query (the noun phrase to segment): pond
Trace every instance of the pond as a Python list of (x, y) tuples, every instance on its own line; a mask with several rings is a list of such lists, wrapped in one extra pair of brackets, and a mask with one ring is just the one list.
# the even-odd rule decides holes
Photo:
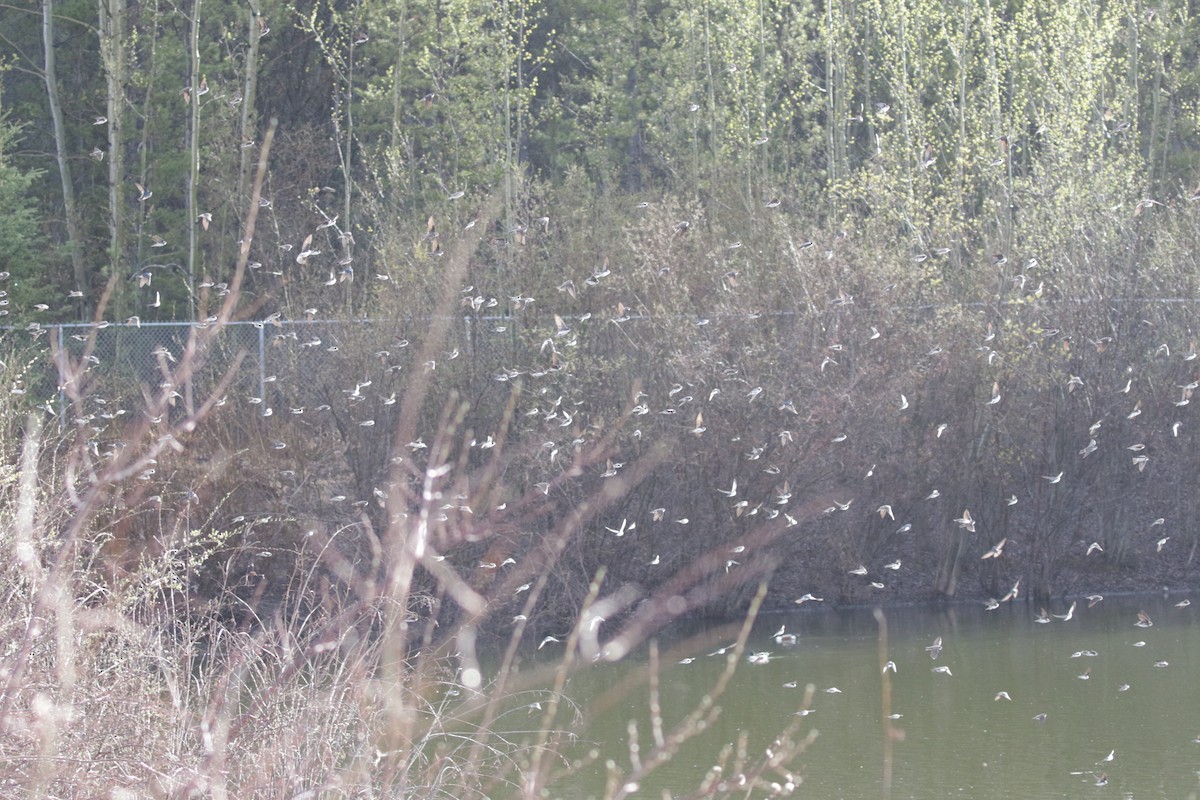
[[(760, 763), (780, 731), (796, 723), (795, 741), (813, 737), (785, 769), (768, 769), (763, 775), (780, 784), (788, 771), (800, 780), (794, 796), (828, 798), (884, 797), (884, 717), (894, 715), (891, 798), (1051, 798), (1097, 796), (1136, 798), (1197, 797), (1200, 762), (1200, 625), (1195, 617), (1200, 603), (1180, 608), (1181, 597), (1139, 596), (1105, 599), (1091, 607), (1080, 597), (1070, 618), (1037, 623), (1038, 607), (1012, 603), (990, 612), (975, 604), (886, 609), (887, 655), (881, 658), (879, 628), (871, 608), (861, 608), (760, 616), (724, 694), (717, 701), (721, 714), (668, 762), (630, 787), (632, 797), (684, 796), (697, 790), (727, 744), (735, 746), (722, 771), (723, 780), (737, 781), (737, 747), (743, 736), (746, 766)], [(647, 649), (619, 664), (590, 666), (572, 676), (565, 691), (580, 711), (574, 757), (585, 764), (574, 777), (554, 786), (550, 796), (581, 800), (604, 795), (608, 760), (629, 773), (631, 730), (636, 729), (640, 759), (653, 749)], [(738, 627), (679, 626), (659, 638), (659, 691), (665, 735), (720, 681), (728, 656), (711, 654), (735, 641)], [(882, 663), (896, 664), (888, 673), (891, 709), (885, 714)], [(794, 645), (777, 644), (773, 635), (781, 628), (797, 637)], [(749, 652), (770, 652), (765, 663), (750, 663)], [(1071, 603), (1063, 601), (1048, 611), (1065, 616)], [(731, 782), (729, 793), (763, 798), (765, 790), (734, 792)], [(936, 661), (930, 648), (940, 636), (942, 648)], [(1139, 612), (1144, 612), (1153, 625), (1139, 628)]]

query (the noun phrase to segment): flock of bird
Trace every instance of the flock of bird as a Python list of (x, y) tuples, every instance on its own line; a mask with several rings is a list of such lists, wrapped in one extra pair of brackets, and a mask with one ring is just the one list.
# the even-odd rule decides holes
[[(1049, 624), (1054, 619), (1069, 623), (1074, 617), (1079, 601), (1073, 600), (1064, 614), (1048, 614), (1045, 608), (1041, 607), (1034, 619), (1037, 624)], [(782, 625), (772, 636), (774, 644), (788, 648), (793, 647), (801, 642), (798, 634), (787, 631), (786, 625)], [(761, 665), (770, 663), (772, 651), (755, 650), (748, 653), (747, 660), (750, 664)], [(924, 649), (933, 661), (937, 661), (944, 647), (942, 637), (938, 636)], [(1138, 611), (1133, 626), (1140, 628), (1150, 628), (1155, 624), (1145, 611)], [(1087, 608), (1092, 608), (1104, 599), (1101, 594), (1087, 595)], [(709, 657), (726, 655), (732, 646), (726, 646), (709, 653)], [(952, 675), (950, 668), (944, 665), (933, 667), (932, 672)], [(1191, 605), (1190, 599), (1185, 598), (1175, 603), (1174, 608), (1185, 609)], [(896, 664), (892, 661), (887, 661), (883, 671), (896, 672)], [(1095, 651), (1076, 652), (1072, 657), (1095, 656)], [(1006, 692), (999, 692), (995, 700), (1012, 700)], [(683, 665), (694, 663), (695, 657), (688, 657), (677, 662)], [(1146, 641), (1134, 642), (1133, 647), (1145, 647)], [(1167, 667), (1166, 661), (1155, 662), (1156, 667)], [(1126, 691), (1129, 685), (1121, 684), (1118, 691)], [(1086, 680), (1086, 674), (1079, 678)], [(838, 693), (835, 689), (829, 693)]]
[[(693, 378), (631, 391), (626, 398), (630, 428), (626, 446), (634, 452), (657, 430), (678, 430), (677, 418), (686, 419), (681, 432), (696, 438), (709, 436), (716, 418), (735, 424), (740, 415), (763, 406), (779, 428), (756, 440), (736, 434), (726, 446), (737, 466), (728, 485), (711, 488), (725, 502), (732, 521), (777, 521), (791, 529), (807, 521), (793, 510), (800, 497), (794, 488), (793, 473), (802, 468), (787, 451), (799, 439), (825, 434), (830, 445), (852, 447), (853, 430), (829, 430), (803, 410), (806, 401), (782, 386), (755, 382), (735, 364), (699, 381)], [(539, 330), (540, 345), (523, 352), (510, 352), (508, 365), (497, 365), (490, 376), (501, 385), (521, 379), (534, 387), (519, 427), (525, 435), (546, 437), (539, 455), (541, 478), (530, 485), (544, 493), (573, 465), (572, 456), (598, 438), (598, 430), (587, 421), (606, 412), (554, 377), (569, 362), (572, 349), (588, 346), (582, 334), (591, 326), (624, 330), (648, 313), (636, 303), (612, 299), (635, 288), (639, 275), (607, 259), (585, 275), (566, 275), (557, 285), (559, 299), (589, 306), (585, 291), (600, 291), (608, 312), (528, 314), (551, 303), (520, 292), (504, 299), (469, 285), (461, 291), (461, 311), (493, 322), (493, 331), (503, 334), (518, 318), (525, 329)], [(312, 382), (302, 366), (295, 376), (268, 376), (272, 397), (283, 398), (288, 414), (274, 415), (280, 404), (259, 393), (220, 397), (216, 406), (241, 406), (269, 421), (268, 440), (273, 451), (286, 449), (285, 420), (307, 413), (338, 412), (355, 427), (370, 429), (396, 402), (401, 376), (417, 368), (432, 374), (440, 364), (457, 359), (466, 347), (449, 343), (441, 356), (417, 366), (406, 361), (407, 338), (394, 337), (378, 349), (372, 362), (352, 367), (364, 370), (362, 376), (341, 390), (341, 404), (311, 401)], [(1102, 447), (1102, 429), (1121, 420), (1133, 422), (1150, 406), (1159, 377), (1144, 379), (1131, 365), (1120, 386), (1092, 387), (1110, 377), (1062, 374), (1060, 384), (1066, 395), (1086, 389), (1129, 401), (1120, 412), (1113, 403), (1080, 433), (1078, 459), (1087, 459)], [(332, 217), (314, 206), (322, 218), (296, 245), (277, 245), (300, 268), (328, 269), (327, 288), (353, 280), (353, 236)], [(823, 515), (863, 514), (864, 496), (878, 518), (896, 522), (898, 509), (912, 510), (917, 503), (953, 503), (933, 484), (910, 496), (886, 498), (870, 483), (878, 464), (863, 465), (863, 494), (833, 497)], [(329, 340), (287, 320), (283, 311), (273, 311), (254, 323), (271, 331), (271, 352), (288, 348), (336, 355), (340, 349), (335, 332)], [(1181, 355), (1172, 355), (1172, 343), (1162, 342), (1147, 359), (1156, 363), (1174, 359), (1192, 379), (1180, 384), (1169, 411), (1180, 416), (1172, 421), (1166, 443), (1181, 436), (1185, 410), (1200, 381), (1193, 363), (1198, 354), (1191, 346)], [(644, 534), (656, 525), (688, 526), (697, 511), (663, 506), (655, 507), (645, 519), (604, 520), (599, 526), (615, 539)], [(1014, 534), (989, 534), (987, 521), (977, 519), (968, 508), (957, 505), (952, 524), (979, 537), (980, 560), (1001, 561)], [(115, 430), (105, 424), (133, 411), (116, 409), (114, 401), (98, 395), (86, 399), (90, 406), (75, 423), (91, 428), (92, 450), (99, 453), (101, 439)], [(1042, 299), (1045, 285), (1039, 260), (1030, 257), (1009, 279), (1017, 300), (1032, 304)], [(841, 339), (817, 345), (812, 368), (818, 376), (848, 370), (851, 343)], [(845, 571), (877, 590), (887, 588), (885, 573), (905, 569), (902, 560), (893, 554), (883, 557), (875, 569), (862, 562)], [(1138, 438), (1111, 444), (1128, 450), (1130, 469), (1144, 472), (1151, 458), (1150, 444), (1164, 445), (1160, 432), (1147, 430)], [(181, 355), (161, 344), (150, 352), (149, 370), (165, 376), (157, 390), (179, 398), (179, 387), (170, 384), (167, 366)], [(446, 523), (456, 516), (503, 513), (504, 508), (472, 508), (468, 497), (458, 497), (439, 508), (436, 521)], [(990, 367), (1004, 360), (997, 339), (1004, 335), (988, 324), (976, 345), (979, 357)], [(511, 246), (535, 235), (552, 236), (549, 216), (504, 232), (499, 238)], [(385, 501), (387, 485), (372, 486), (372, 497), (355, 497), (345, 488), (329, 489), (326, 500), (349, 500), (356, 505)], [(1037, 328), (1031, 347), (1083, 339), (1044, 324)], [(133, 276), (139, 291), (155, 292), (145, 305), (154, 309), (162, 305), (152, 270), (140, 270)], [(430, 216), (421, 239), (433, 256), (440, 254), (445, 233)], [(998, 378), (978, 404), (983, 413), (1003, 409), (1006, 395)], [(826, 299), (829, 314), (845, 314), (855, 306), (855, 296), (838, 289)], [(869, 323), (852, 347), (863, 351), (893, 333)], [(619, 476), (627, 460), (614, 453), (595, 469), (595, 477), (603, 480)], [(931, 343), (912, 357), (926, 364), (950, 357), (952, 346)], [(481, 433), (466, 445), (471, 449), (487, 451), (506, 433), (498, 429)], [(898, 390), (893, 401), (897, 419), (913, 414), (919, 401)], [(732, 269), (714, 281), (730, 297), (738, 295), (740, 270)], [(986, 601), (990, 610), (1019, 597), (1021, 578), (1015, 577), (1008, 592)], [(415, 458), (428, 449), (425, 435), (407, 443), (396, 459)], [(1072, 467), (1068, 465), (1041, 477), (1046, 486), (1059, 486), (1071, 480)], [(934, 248), (911, 257), (921, 265), (949, 255), (952, 248)], [(731, 545), (724, 566), (727, 572), (739, 566), (746, 545)], [(670, 226), (669, 237), (695, 236), (691, 220), (681, 220)], [(929, 432), (935, 442), (941, 441), (956, 419), (934, 422)], [(850, 235), (839, 231), (824, 250), (827, 261)], [(643, 566), (671, 568), (660, 553), (650, 551)], [(921, 536), (911, 521), (898, 521), (895, 534)], [(1097, 353), (1113, 345), (1113, 335), (1088, 340)], [(499, 569), (504, 565), (484, 560), (460, 565), (466, 569)], [(198, 286), (225, 295), (229, 284), (205, 280)], [(989, 258), (993, 269), (1004, 270), (1010, 259), (1000, 253)], [(1102, 541), (1086, 542), (1086, 557), (1105, 552)], [(724, 317), (696, 318), (695, 326), (720, 325)], [(136, 202), (145, 203), (154, 193), (139, 183)], [(821, 601), (812, 592), (797, 595), (795, 604)], [(1012, 490), (1004, 501), (1008, 507), (1020, 503), (1023, 496)], [(302, 310), (307, 323), (321, 314), (316, 306)], [(1164, 534), (1156, 540), (1157, 553), (1167, 548), (1171, 536)], [(36, 338), (47, 326), (33, 322), (28, 329)], [(458, 235), (476, 236), (472, 219)], [(325, 253), (319, 237), (327, 237), (334, 252)], [(196, 222), (206, 228), (211, 217), (203, 213)], [(817, 247), (807, 239), (799, 248), (801, 252)], [(296, 477), (291, 466), (282, 468), (283, 477)], [(747, 320), (761, 317), (762, 311), (746, 311)], [(653, 274), (660, 277), (673, 266), (665, 264)], [(763, 204), (769, 209), (782, 205), (773, 198)], [(141, 320), (134, 315), (125, 324), (138, 326)], [(84, 368), (102, 370), (104, 365), (92, 362)], [(71, 337), (85, 343), (89, 335), (81, 333)], [(1166, 524), (1165, 518), (1157, 518), (1148, 527)], [(261, 269), (263, 263), (251, 260), (250, 269)], [(379, 272), (376, 279), (387, 282), (389, 275)], [(179, 491), (194, 497), (191, 486)], [(216, 321), (211, 317), (197, 324), (206, 325)], [(895, 287), (881, 287), (881, 296)], [(41, 406), (52, 413), (52, 402)], [(1024, 289), (1036, 279), (1036, 289)], [(740, 250), (740, 241), (727, 249)]]
[[(1181, 416), (1199, 384), (1194, 345), (1175, 362), (1179, 372), (1190, 379), (1177, 385), (1177, 395), (1163, 410), (1176, 416), (1170, 423), (1167, 437), (1153, 426), (1139, 431), (1131, 426), (1153, 402), (1150, 396), (1138, 397), (1121, 409), (1120, 398), (1135, 393), (1135, 385), (1141, 382), (1148, 395), (1161, 394), (1162, 370), (1141, 378), (1130, 364), (1119, 385), (1094, 387), (1088, 384), (1105, 382), (1105, 377), (1086, 380), (1080, 375), (1063, 372), (1060, 389), (1068, 396), (1088, 386), (1094, 392), (1082, 405), (1107, 407), (1087, 422), (1086, 434), (1080, 433), (1079, 460), (1086, 460), (1101, 448), (1102, 426), (1123, 427), (1115, 436), (1129, 437), (1128, 441), (1112, 444), (1128, 451), (1129, 469), (1142, 473), (1150, 462), (1149, 445), (1164, 447), (1179, 439), (1185, 418)], [(726, 500), (733, 519), (783, 519), (788, 528), (802, 523), (789, 509), (794, 493), (787, 475), (785, 448), (800, 436), (790, 425), (782, 428), (767, 440), (748, 444), (738, 435), (733, 440), (742, 451), (740, 461), (753, 469), (752, 475), (740, 471), (727, 488), (714, 486), (713, 491)], [(643, 391), (632, 396), (633, 415), (683, 413), (685, 404), (700, 405), (687, 432), (698, 437), (707, 432), (716, 413), (713, 401), (723, 391), (720, 385), (710, 389), (694, 384), (674, 383), (657, 406), (650, 403), (651, 395)], [(616, 538), (668, 519), (681, 526), (692, 522), (688, 515), (655, 508), (647, 521), (627, 518), (605, 529)], [(947, 502), (938, 486), (929, 486), (918, 497), (907, 496), (879, 504), (874, 510), (880, 517), (895, 521), (895, 508), (913, 508), (914, 501)], [(748, 406), (771, 394), (763, 385), (750, 386), (736, 369), (729, 369), (726, 376), (732, 385), (742, 384), (743, 402)], [(1011, 538), (1001, 532), (980, 543), (980, 560), (1002, 560)], [(997, 348), (997, 332), (989, 324), (978, 345), (979, 354), (990, 365), (1003, 358)], [(1039, 327), (1032, 347), (1057, 341), (1067, 347), (1079, 338), (1055, 328)], [(987, 534), (987, 528), (966, 507), (951, 521), (964, 532)], [(798, 398), (776, 395), (774, 400), (780, 420), (801, 416)], [(886, 589), (882, 576), (861, 563), (847, 571), (850, 575), (867, 579), (872, 589)], [(835, 357), (846, 345), (831, 342), (815, 368), (820, 372), (840, 367)], [(988, 598), (984, 603), (990, 611), (1019, 597), (1021, 578), (1016, 576), (1009, 590), (997, 598)], [(1058, 487), (1071, 480), (1071, 465), (1040, 476), (1046, 487)], [(978, 405), (984, 410), (996, 409), (1005, 398), (998, 379)], [(827, 516), (850, 511), (857, 497), (836, 497), (823, 513)], [(1146, 359), (1160, 366), (1171, 358), (1171, 344), (1162, 341)], [(1102, 353), (1115, 342), (1112, 335), (1087, 340), (1097, 353)], [(897, 394), (895, 408), (898, 419), (914, 406), (903, 392)], [(1103, 542), (1084, 541), (1081, 554), (1088, 557), (1105, 552)], [(935, 345), (917, 357), (929, 360), (950, 357), (947, 349)], [(1037, 259), (1030, 259), (1013, 283), (1023, 287), (1027, 275), (1039, 267)], [(953, 422), (940, 422), (930, 427), (933, 440), (940, 440)], [(885, 558), (879, 569), (899, 572), (903, 565), (900, 558)], [(726, 571), (739, 565), (737, 557), (745, 548), (739, 545), (729, 550)], [(829, 301), (830, 307), (854, 304), (853, 297), (840, 293)], [(1162, 553), (1172, 537), (1160, 534), (1154, 542), (1154, 552)], [(615, 477), (622, 465), (610, 460), (601, 477)], [(852, 437), (846, 431), (836, 431), (828, 442), (840, 445)], [(867, 346), (884, 335), (874, 324), (862, 345)], [(1006, 507), (1016, 506), (1023, 498), (1011, 490), (1003, 500)], [(913, 534), (913, 523), (906, 521), (896, 527), (895, 534)], [(794, 601), (799, 604), (822, 599), (805, 592)], [(864, 481), (873, 479), (878, 464), (865, 467)], [(1148, 530), (1166, 524), (1164, 516), (1147, 522)], [(1004, 256), (994, 256), (992, 266), (1001, 267), (1009, 262)], [(1042, 283), (1025, 297), (1040, 298), (1044, 292)], [(722, 409), (728, 415), (738, 414), (737, 403)], [(561, 317), (555, 317), (561, 335), (567, 328)], [(654, 567), (662, 562), (657, 553), (647, 563)], [(706, 395), (706, 403), (693, 396), (700, 390)], [(764, 473), (770, 476), (765, 483), (753, 473)], [(868, 495), (879, 493), (877, 489), (864, 487)], [(676, 225), (677, 235), (689, 227)]]

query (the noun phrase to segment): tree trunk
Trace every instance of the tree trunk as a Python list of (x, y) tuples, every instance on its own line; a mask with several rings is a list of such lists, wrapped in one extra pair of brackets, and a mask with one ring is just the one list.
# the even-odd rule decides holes
[(188, 133), (189, 166), (187, 184), (186, 211), (188, 219), (188, 241), (186, 267), (186, 276), (191, 316), (196, 320), (198, 311), (195, 292), (196, 283), (195, 274), (199, 220), (198, 198), (199, 162), (199, 133), (202, 77), (200, 73), (199, 37), (201, 0), (194, 0), (190, 25), (189, 51), (191, 100), (189, 104)]
[(626, 75), (625, 92), (628, 99), (633, 130), (629, 134), (626, 150), (625, 177), (623, 183), (626, 190), (634, 193), (641, 192), (643, 184), (644, 149), (644, 122), (640, 107), (639, 91), (640, 87), (639, 74), (641, 69), (640, 60), (641, 56), (640, 39), (639, 0), (629, 0), (628, 11), (631, 27), (630, 63)]
[[(125, 245), (124, 182), (125, 177), (124, 134), (125, 105), (124, 97), (127, 63), (124, 45), (126, 20), (126, 0), (98, 0), (99, 14), (98, 31), (101, 63), (105, 72), (108, 145), (109, 217), (109, 279), (120, 286), (128, 265), (123, 263)], [(120, 313), (120, 298), (123, 293), (118, 290), (113, 294), (118, 301), (118, 316)]]
[(54, 0), (43, 0), (42, 8), (43, 14), (42, 28), (44, 51), (44, 77), (54, 133), (57, 166), (59, 170), (73, 273), (74, 289), (84, 292), (84, 299), (79, 302), (78, 312), (85, 316), (89, 314), (90, 294), (87, 290), (87, 279), (81, 237), (82, 226), (76, 202), (67, 149), (66, 136), (58, 90), (54, 44)]
[[(244, 84), (241, 102), (240, 135), (243, 143), (256, 140), (254, 133), (258, 69), (259, 43), (266, 26), (258, 0), (249, 0), (251, 15), (248, 27), (248, 48), (246, 56)], [(244, 208), (246, 204), (246, 193), (254, 163), (253, 154), (254, 148), (242, 147), (238, 177), (237, 208)]]

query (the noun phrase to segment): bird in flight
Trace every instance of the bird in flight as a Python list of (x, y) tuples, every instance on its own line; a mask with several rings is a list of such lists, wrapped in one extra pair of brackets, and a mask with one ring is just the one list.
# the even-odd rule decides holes
[(938, 636), (931, 644), (924, 649), (930, 654), (932, 660), (936, 660), (940, 654), (943, 648), (943, 641), (941, 636)]
[(1001, 603), (1009, 602), (1017, 598), (1019, 594), (1019, 589), (1022, 578), (1018, 578), (1010, 590), (1000, 600)]
[(1056, 614), (1052, 615), (1056, 618), (1060, 619), (1065, 622), (1071, 620), (1075, 611), (1077, 602), (1073, 601), (1066, 614), (1064, 615), (1060, 615)]
[(993, 558), (997, 558), (1001, 556), (1007, 540), (1006, 536), (981, 556), (981, 560), (985, 560)]

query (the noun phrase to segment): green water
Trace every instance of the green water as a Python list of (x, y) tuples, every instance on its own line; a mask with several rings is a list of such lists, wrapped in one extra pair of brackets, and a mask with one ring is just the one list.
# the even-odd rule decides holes
[[(893, 746), (892, 798), (1062, 798), (1069, 797), (1190, 798), (1200, 790), (1200, 643), (1199, 602), (1188, 608), (1174, 607), (1179, 598), (1109, 598), (1089, 610), (1081, 600), (1072, 620), (1036, 624), (1036, 608), (1015, 604), (990, 612), (974, 606), (887, 610), (888, 657), (898, 668), (890, 677), (893, 724), (904, 737)], [(695, 791), (723, 748), (745, 734), (747, 765), (756, 764), (781, 730), (799, 720), (798, 739), (815, 730), (818, 736), (785, 767), (801, 780), (794, 796), (820, 798), (883, 798), (884, 751), (879, 629), (870, 608), (760, 617), (746, 649), (771, 651), (769, 663), (755, 666), (743, 658), (719, 704), (720, 717), (661, 767), (638, 782), (634, 797), (683, 796)], [(580, 738), (571, 755), (587, 764), (553, 786), (549, 796), (567, 798), (603, 797), (610, 759), (618, 772), (630, 770), (630, 724), (635, 721), (642, 758), (652, 749), (647, 654), (643, 652), (620, 664), (591, 666), (571, 677), (566, 691), (582, 715), (570, 728)], [(680, 627), (659, 637), (661, 708), (667, 732), (717, 683), (726, 658), (707, 654), (733, 641), (734, 630)], [(771, 636), (781, 625), (799, 637), (795, 647), (779, 646)], [(815, 687), (810, 712), (798, 718), (808, 683)], [(944, 642), (936, 662), (925, 649), (939, 635)], [(1139, 609), (1149, 613), (1154, 627), (1135, 627)], [(766, 791), (728, 790), (727, 796), (765, 797)], [(722, 777), (736, 781), (737, 766), (731, 758)], [(784, 769), (766, 773), (780, 783)], [(1004, 690), (1012, 701), (993, 699)], [(951, 675), (931, 671), (945, 665)], [(1065, 614), (1066, 604), (1048, 610)]]

